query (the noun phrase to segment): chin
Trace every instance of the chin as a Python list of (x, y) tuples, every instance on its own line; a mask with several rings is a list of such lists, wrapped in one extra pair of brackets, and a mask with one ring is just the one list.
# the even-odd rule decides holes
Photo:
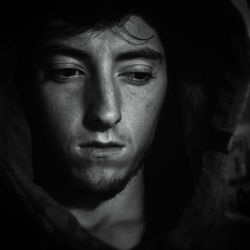
[(126, 171), (120, 169), (102, 168), (97, 167), (92, 169), (83, 170), (79, 173), (78, 171), (74, 172), (72, 177), (74, 185), (80, 192), (90, 197), (94, 197), (98, 199), (105, 200), (111, 199), (124, 190), (130, 181), (139, 171), (140, 167), (138, 167), (133, 169), (129, 169)]

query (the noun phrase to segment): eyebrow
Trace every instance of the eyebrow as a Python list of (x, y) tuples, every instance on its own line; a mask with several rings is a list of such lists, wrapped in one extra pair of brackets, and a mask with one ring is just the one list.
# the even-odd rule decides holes
[(60, 54), (67, 56), (73, 57), (76, 58), (83, 60), (89, 59), (90, 58), (90, 54), (88, 52), (75, 48), (73, 48), (69, 46), (61, 44), (55, 44), (46, 46), (45, 47), (42, 51), (42, 52), (44, 56), (48, 56)]
[(140, 48), (142, 49), (138, 49), (129, 51), (122, 52), (117, 55), (115, 59), (115, 61), (121, 61), (137, 59), (141, 58), (144, 59), (159, 61), (161, 63), (163, 59), (163, 55), (159, 52), (153, 49), (149, 48)]
[[(116, 55), (115, 56), (115, 61), (118, 62), (129, 60), (140, 59), (146, 59), (151, 60), (158, 61), (161, 63), (163, 60), (163, 54), (151, 48), (145, 47), (146, 48), (134, 49), (122, 52), (120, 52)], [(43, 52), (45, 56), (55, 55), (56, 54), (60, 54), (80, 59), (81, 60), (88, 60), (92, 57), (91, 56), (89, 52), (76, 48), (62, 44), (56, 44), (52, 45), (49, 45), (44, 48)]]

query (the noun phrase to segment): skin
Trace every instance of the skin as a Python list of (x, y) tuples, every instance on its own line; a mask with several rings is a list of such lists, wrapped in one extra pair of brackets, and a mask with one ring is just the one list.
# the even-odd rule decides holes
[[(86, 209), (84, 202), (80, 205), (70, 205), (69, 209), (82, 225), (88, 229), (96, 236), (110, 244), (121, 249), (128, 249), (137, 244), (142, 234), (144, 226), (143, 215), (143, 176), (142, 159), (152, 141), (157, 124), (159, 114), (165, 95), (167, 84), (166, 63), (163, 46), (155, 30), (148, 25), (139, 17), (133, 16), (124, 24), (128, 34), (115, 27), (99, 31), (91, 30), (66, 38), (47, 41), (44, 47), (45, 55), (38, 66), (36, 83), (40, 107), (42, 111), (43, 122), (41, 126), (51, 140), (52, 148), (65, 164), (65, 180), (70, 178), (72, 183), (78, 183), (84, 189), (89, 191), (94, 199), (95, 194), (112, 193), (107, 199), (103, 199), (94, 209)], [(133, 39), (128, 33), (140, 38), (152, 38), (145, 40)]]

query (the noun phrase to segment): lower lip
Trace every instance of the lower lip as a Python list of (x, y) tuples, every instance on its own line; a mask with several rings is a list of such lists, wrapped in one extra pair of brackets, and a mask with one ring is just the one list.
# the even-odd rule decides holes
[(88, 146), (84, 146), (80, 148), (82, 149), (81, 150), (86, 153), (88, 154), (95, 155), (110, 155), (114, 154), (121, 153), (123, 149), (123, 147), (102, 147)]

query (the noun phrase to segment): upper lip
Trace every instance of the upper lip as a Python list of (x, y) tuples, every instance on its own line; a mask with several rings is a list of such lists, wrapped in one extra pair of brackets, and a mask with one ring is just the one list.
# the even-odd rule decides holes
[(115, 147), (124, 147), (124, 144), (123, 144), (119, 142), (115, 142), (111, 141), (112, 142), (107, 142), (103, 143), (105, 142), (95, 141), (91, 141), (89, 142), (83, 143), (79, 146), (84, 147), (95, 147), (100, 148)]

